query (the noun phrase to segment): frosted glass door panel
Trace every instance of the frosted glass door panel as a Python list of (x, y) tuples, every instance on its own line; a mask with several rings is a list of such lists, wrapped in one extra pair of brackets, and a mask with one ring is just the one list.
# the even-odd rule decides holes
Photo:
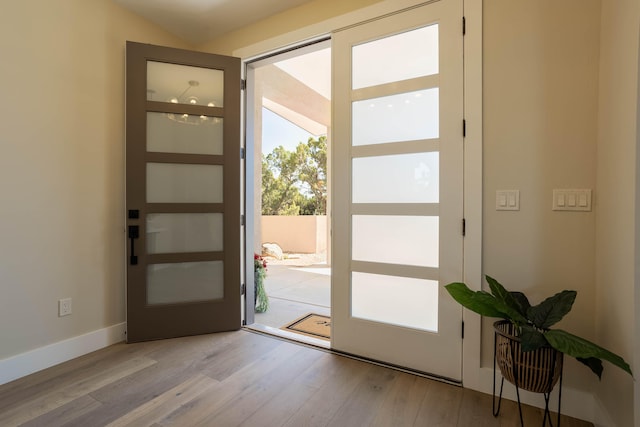
[(219, 70), (159, 62), (147, 61), (147, 100), (154, 101), (215, 107), (223, 107), (224, 91), (224, 72)]
[(353, 65), (352, 86), (355, 89), (430, 75), (437, 74), (439, 66), (438, 33), (438, 24), (432, 25), (359, 45), (353, 47), (352, 56)]
[(173, 253), (223, 251), (223, 213), (191, 213), (189, 214), (147, 214), (146, 230), (147, 236), (147, 252), (151, 254), (160, 253)]
[[(181, 114), (147, 112), (147, 151), (152, 152), (179, 153), (218, 155), (223, 155), (223, 119), (218, 117), (200, 116), (189, 116), (185, 118)], [(190, 120), (195, 123), (186, 122)]]
[(424, 90), (353, 102), (352, 107), (352, 142), (353, 146), (439, 138), (439, 88), (433, 88)]
[(147, 203), (221, 203), (223, 199), (223, 166), (217, 165), (185, 164), (157, 163), (147, 163)]
[(353, 215), (352, 220), (352, 256), (354, 260), (374, 262), (432, 267), (439, 267), (439, 218), (423, 216), (388, 216), (366, 215)]
[(425, 152), (408, 154), (355, 158), (352, 162), (352, 203), (437, 203), (439, 199), (439, 152)]
[(147, 266), (147, 303), (151, 305), (223, 299), (224, 295), (223, 261), (208, 261), (206, 262), (179, 263), (173, 264), (155, 264)]
[(367, 320), (434, 332), (438, 331), (438, 281), (390, 276), (356, 272), (352, 272), (352, 316)]

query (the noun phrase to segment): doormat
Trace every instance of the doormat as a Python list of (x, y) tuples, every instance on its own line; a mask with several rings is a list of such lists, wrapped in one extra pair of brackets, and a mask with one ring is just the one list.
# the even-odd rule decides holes
[(330, 317), (318, 314), (310, 313), (281, 328), (283, 330), (287, 330), (321, 339), (330, 340), (331, 322)]

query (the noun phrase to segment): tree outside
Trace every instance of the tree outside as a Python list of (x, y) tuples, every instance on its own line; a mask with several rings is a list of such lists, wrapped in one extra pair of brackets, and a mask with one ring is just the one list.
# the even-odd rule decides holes
[(277, 147), (270, 153), (262, 156), (262, 215), (326, 215), (326, 197), (327, 193), (326, 184), (327, 144), (326, 135), (317, 138), (310, 137), (306, 143), (300, 142), (294, 151), (290, 151), (281, 146)]

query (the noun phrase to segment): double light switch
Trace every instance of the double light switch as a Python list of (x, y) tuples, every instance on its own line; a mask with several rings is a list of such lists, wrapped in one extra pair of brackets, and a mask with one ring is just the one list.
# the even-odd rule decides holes
[(520, 199), (519, 190), (497, 190), (496, 193), (496, 210), (505, 210), (516, 211), (520, 210)]

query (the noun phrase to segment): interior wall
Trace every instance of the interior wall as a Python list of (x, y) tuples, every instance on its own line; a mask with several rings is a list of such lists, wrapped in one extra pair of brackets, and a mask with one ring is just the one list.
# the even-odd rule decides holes
[[(125, 321), (124, 248), (124, 74), (125, 40), (188, 48), (185, 43), (119, 7), (109, 0), (30, 0), (3, 3), (0, 15), (0, 88), (4, 101), (0, 107), (0, 197), (2, 201), (0, 218), (0, 359)], [(73, 314), (58, 318), (58, 299), (73, 298)]]
[[(596, 327), (598, 343), (618, 353), (631, 363), (634, 356), (634, 344), (638, 339), (638, 332), (634, 330), (635, 318), (634, 294), (635, 260), (635, 236), (638, 232), (636, 220), (637, 167), (636, 162), (637, 149), (638, 67), (638, 33), (640, 21), (640, 4), (635, 0), (602, 1), (601, 30), (601, 43), (598, 152), (597, 173), (598, 179), (597, 196), (597, 290)], [(604, 425), (612, 421), (618, 426), (634, 426), (634, 382), (627, 374), (609, 365), (605, 369), (602, 381), (597, 387), (596, 395), (610, 419), (599, 420), (599, 424)], [(635, 425), (640, 426), (640, 419), (636, 418)]]
[(232, 55), (237, 49), (246, 47), (262, 41), (306, 27), (312, 26), (325, 20), (351, 12), (382, 1), (382, 0), (315, 0), (258, 22), (254, 24), (221, 36), (198, 47), (199, 50), (226, 55)]
[[(492, 0), (483, 2), (483, 113), (484, 117), (483, 154), (484, 183), (483, 188), (483, 273), (494, 277), (509, 289), (525, 292), (533, 305), (564, 289), (578, 290), (578, 294), (573, 311), (557, 326), (590, 339), (595, 339), (595, 212), (568, 212), (552, 211), (552, 189), (596, 189), (596, 146), (598, 103), (599, 30), (600, 0), (521, 0)], [(593, 379), (587, 368), (568, 358), (565, 373), (565, 386), (589, 390)], [(520, 190), (520, 211), (496, 211), (496, 190)], [(493, 319), (485, 319), (483, 326), (482, 364), (489, 368), (493, 362)], [(594, 200), (600, 196), (596, 190)]]

